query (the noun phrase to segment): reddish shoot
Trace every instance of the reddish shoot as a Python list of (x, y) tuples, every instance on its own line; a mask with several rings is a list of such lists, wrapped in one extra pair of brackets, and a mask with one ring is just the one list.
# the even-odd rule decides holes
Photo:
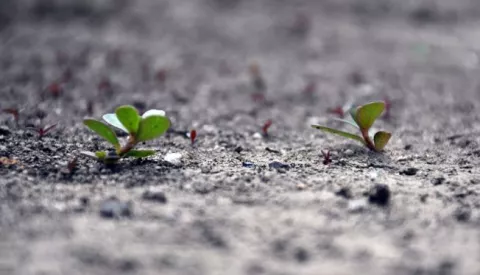
[(164, 83), (166, 81), (167, 75), (167, 70), (165, 69), (159, 69), (156, 73), (155, 78), (156, 76), (157, 81), (160, 83)]
[(323, 160), (323, 164), (326, 165), (330, 164), (332, 162), (331, 158), (331, 154), (329, 150), (325, 151), (322, 150), (321, 152), (322, 154), (324, 159)]
[(37, 131), (39, 139), (41, 139), (49, 132), (55, 128), (57, 124), (54, 124), (52, 125), (38, 128)]
[(309, 97), (314, 95), (316, 91), (317, 86), (315, 82), (311, 81), (305, 86), (302, 92), (307, 96), (309, 96)]
[(328, 109), (328, 112), (332, 114), (335, 114), (342, 118), (345, 116), (344, 110), (343, 110), (342, 106), (336, 106), (338, 107)]
[(195, 129), (192, 129), (190, 132), (190, 138), (192, 146), (194, 145), (197, 135), (197, 133)]
[(61, 95), (62, 91), (62, 89), (59, 83), (55, 82), (52, 82), (47, 88), (48, 93), (55, 98), (57, 98)]
[(262, 128), (262, 132), (264, 137), (268, 137), (269, 136), (268, 131), (268, 130), (271, 126), (273, 122), (271, 121), (273, 120), (267, 120), (264, 124)]
[(69, 162), (68, 161), (67, 167), (67, 171), (68, 169), (69, 174), (74, 174), (72, 173), (76, 170), (77, 166), (77, 157), (74, 158), (74, 159)]

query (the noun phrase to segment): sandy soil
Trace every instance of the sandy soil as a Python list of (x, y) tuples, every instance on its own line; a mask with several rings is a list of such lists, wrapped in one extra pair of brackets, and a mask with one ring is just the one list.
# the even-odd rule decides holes
[[(43, 10), (30, 1), (19, 1), (26, 6), (13, 12), (1, 12), (3, 28), (0, 32), (0, 107), (20, 110), (17, 122), (7, 113), (0, 114), (0, 274), (279, 274), (480, 274), (480, 145), (479, 98), (480, 6), (474, 1), (355, 1), (191, 0), (141, 0), (116, 6), (114, 1), (87, 2), (83, 8), (68, 5), (76, 1), (55, 2)], [(173, 124), (169, 134), (141, 147), (158, 149), (158, 154), (143, 161), (122, 161), (114, 170), (80, 156), (73, 174), (66, 167), (83, 150), (105, 149), (109, 146), (82, 125), (84, 116), (98, 117), (122, 104), (133, 104), (143, 110), (154, 108), (165, 109)], [(375, 125), (395, 133), (384, 154), (372, 153), (350, 141), (331, 137), (309, 127), (313, 123), (335, 124), (328, 110), (353, 99), (357, 103), (387, 99), (391, 104), (390, 112)], [(247, 67), (256, 61), (266, 82), (265, 100), (252, 100), (253, 87)], [(41, 139), (33, 129), (56, 123), (56, 128)], [(167, 153), (182, 153), (181, 165), (162, 160)], [(269, 139), (261, 136), (261, 127), (268, 118), (272, 120)], [(193, 127), (199, 134), (194, 147), (184, 133)], [(321, 150), (331, 150), (333, 163), (324, 166)], [(281, 168), (272, 167), (272, 162), (281, 162)]]

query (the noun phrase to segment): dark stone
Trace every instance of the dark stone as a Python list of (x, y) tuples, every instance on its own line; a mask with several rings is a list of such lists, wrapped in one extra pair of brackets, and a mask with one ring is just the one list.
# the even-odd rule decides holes
[(467, 208), (463, 207), (459, 207), (461, 208), (456, 209), (453, 214), (456, 220), (460, 222), (467, 222), (470, 220), (471, 216), (471, 210)]
[(294, 254), (295, 259), (299, 262), (304, 262), (308, 261), (309, 257), (309, 254), (307, 250), (303, 248), (297, 248)]
[(4, 126), (0, 126), (0, 135), (7, 136), (11, 134), (11, 132), (8, 128)]
[(352, 197), (352, 195), (349, 188), (345, 187), (343, 187), (340, 189), (336, 192), (335, 191), (335, 195), (342, 197), (346, 199), (351, 199)]
[(100, 206), (100, 216), (106, 218), (112, 218), (131, 217), (133, 213), (132, 212), (132, 203), (130, 202), (123, 202), (119, 200), (119, 199), (115, 197), (112, 197), (108, 199), (103, 201)]
[(380, 206), (386, 206), (390, 203), (389, 202), (391, 196), (390, 191), (388, 186), (384, 184), (376, 184), (370, 191), (368, 197), (369, 202)]
[(400, 171), (400, 174), (403, 175), (411, 176), (416, 175), (416, 174), (418, 171), (418, 169), (413, 167), (409, 167), (409, 168), (404, 169)]
[(248, 161), (244, 161), (243, 163), (242, 161), (242, 166), (248, 168), (254, 168), (256, 165), (252, 162)]
[(408, 144), (404, 146), (404, 149), (407, 150), (411, 150), (413, 146), (410, 144)]
[(152, 191), (146, 190), (142, 195), (142, 199), (150, 201), (152, 201), (164, 204), (167, 203), (167, 198), (164, 192), (158, 191)]
[(269, 162), (269, 167), (275, 169), (288, 169), (291, 167), (287, 164), (286, 164), (279, 162), (275, 161), (270, 163)]
[(443, 177), (437, 177), (431, 180), (432, 184), (436, 186), (439, 185), (443, 184), (444, 183), (446, 179)]
[(234, 152), (239, 153), (240, 153), (244, 150), (241, 146), (237, 146), (234, 150)]

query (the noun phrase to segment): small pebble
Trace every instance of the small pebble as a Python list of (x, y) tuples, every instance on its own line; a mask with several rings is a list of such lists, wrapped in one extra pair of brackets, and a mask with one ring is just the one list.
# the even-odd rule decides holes
[(404, 169), (400, 171), (400, 174), (403, 175), (412, 176), (417, 174), (418, 170), (418, 169), (413, 167), (409, 167), (409, 168)]
[(296, 186), (296, 187), (298, 190), (302, 190), (306, 189), (307, 186), (303, 183), (298, 183)]
[(256, 132), (253, 136), (254, 139), (262, 139), (263, 138), (262, 134), (257, 132), (257, 134)]
[(340, 189), (336, 192), (335, 191), (335, 195), (342, 197), (346, 199), (351, 199), (352, 197), (351, 191), (346, 187), (343, 187)]
[(254, 168), (255, 166), (256, 165), (252, 162), (248, 161), (244, 161), (243, 163), (242, 161), (242, 166), (248, 168)]
[(389, 202), (391, 194), (388, 186), (384, 184), (376, 184), (370, 191), (368, 197), (369, 202), (380, 206), (387, 206)]
[(132, 206), (131, 202), (123, 202), (119, 200), (119, 199), (115, 197), (112, 197), (108, 199), (103, 201), (100, 206), (100, 216), (104, 218), (112, 218), (131, 217), (132, 215)]
[(164, 158), (165, 161), (177, 166), (180, 165), (181, 165), (182, 154), (180, 153), (168, 153)]
[(269, 163), (269, 167), (275, 169), (288, 169), (291, 167), (287, 164), (286, 164), (276, 161)]
[(147, 190), (142, 195), (142, 199), (149, 201), (157, 202), (160, 203), (164, 204), (167, 203), (167, 198), (164, 192), (159, 191), (155, 191)]
[(444, 183), (446, 179), (443, 177), (437, 177), (431, 180), (432, 184), (436, 186), (439, 185), (443, 184)]
[(346, 149), (348, 150), (345, 150), (344, 155), (347, 156), (353, 156), (354, 155), (354, 151), (350, 149)]
[(456, 220), (460, 222), (467, 222), (470, 220), (471, 216), (471, 210), (467, 208), (463, 207), (460, 207), (455, 210), (453, 214)]
[(355, 200), (350, 200), (348, 204), (348, 211), (353, 213), (357, 213), (362, 212), (367, 208), (367, 201), (364, 199), (359, 199)]

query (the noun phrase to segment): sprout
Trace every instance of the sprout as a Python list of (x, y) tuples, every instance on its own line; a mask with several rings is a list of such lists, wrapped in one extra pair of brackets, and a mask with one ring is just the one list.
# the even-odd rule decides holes
[(343, 120), (339, 120), (348, 123), (354, 126), (360, 130), (362, 136), (327, 127), (318, 125), (312, 125), (312, 127), (326, 132), (331, 133), (352, 139), (360, 142), (372, 150), (379, 152), (383, 150), (391, 137), (391, 133), (383, 131), (376, 132), (373, 136), (373, 142), (370, 133), (370, 129), (375, 121), (383, 112), (385, 108), (385, 102), (373, 102), (356, 108), (350, 109), (350, 114), (353, 120), (353, 121)]
[(150, 110), (145, 112), (141, 117), (133, 106), (121, 106), (116, 109), (115, 113), (105, 114), (102, 118), (109, 124), (127, 133), (128, 137), (127, 142), (122, 147), (114, 131), (103, 122), (93, 119), (85, 119), (84, 124), (114, 146), (115, 150), (110, 152), (100, 151), (95, 153), (89, 152), (83, 152), (84, 155), (98, 159), (107, 163), (115, 163), (121, 158), (127, 157), (142, 158), (155, 154), (155, 150), (133, 150), (138, 143), (154, 139), (160, 136), (166, 132), (170, 126), (170, 122), (166, 116), (164, 111), (160, 110)]

